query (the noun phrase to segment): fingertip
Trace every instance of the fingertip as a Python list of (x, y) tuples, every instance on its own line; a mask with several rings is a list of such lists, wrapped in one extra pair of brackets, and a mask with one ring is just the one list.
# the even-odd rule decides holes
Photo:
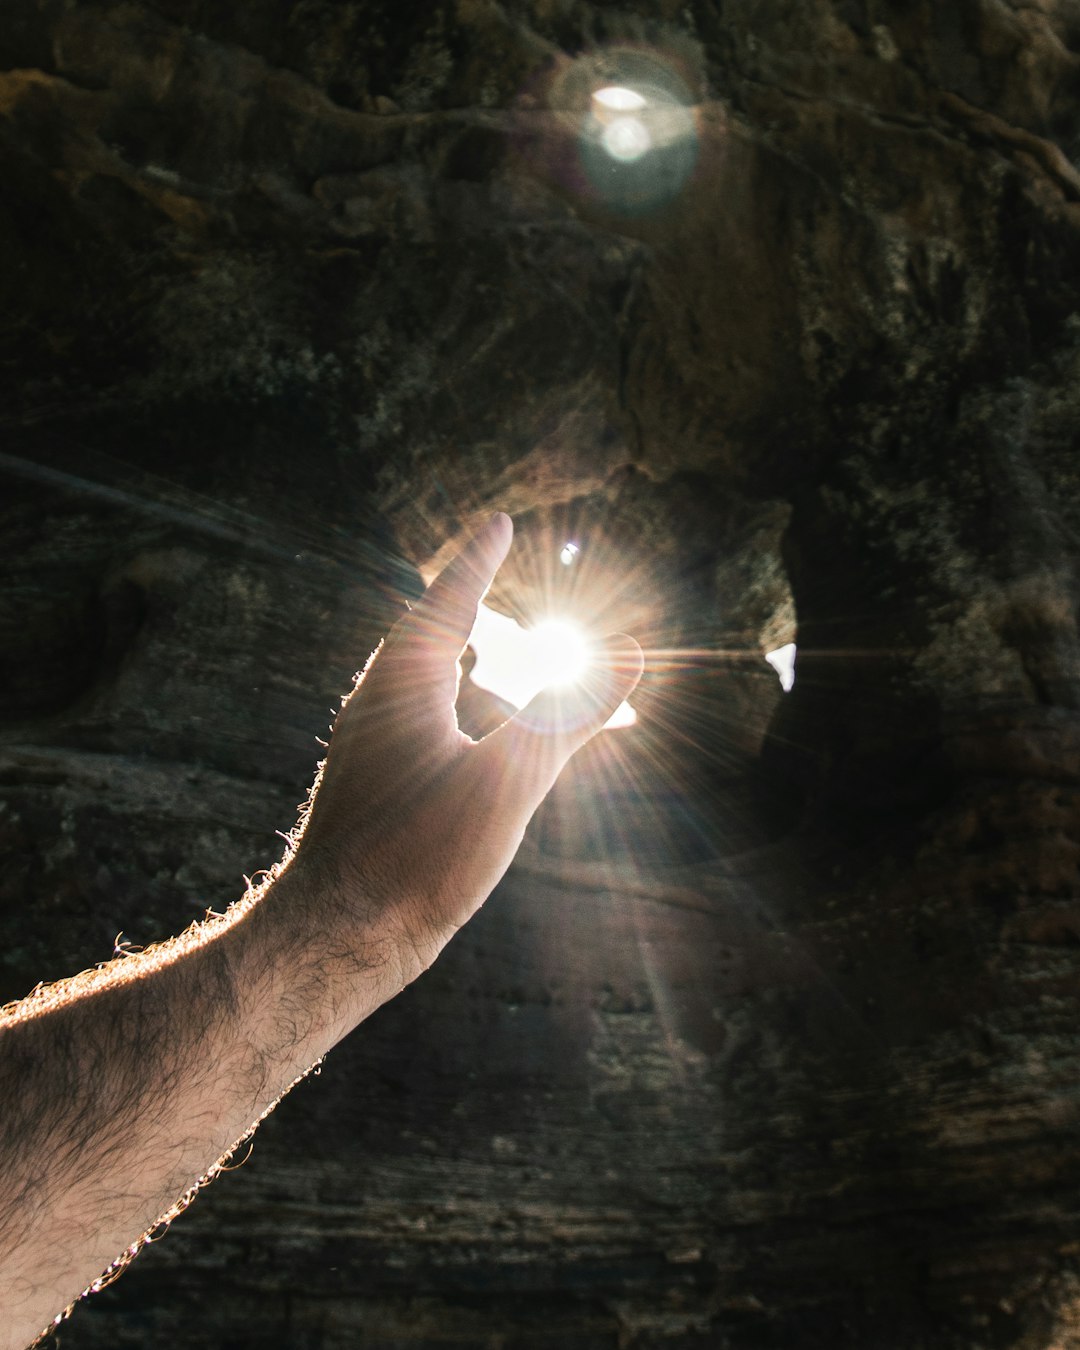
[(498, 511), (491, 515), (478, 532), (477, 537), (494, 544), (504, 545), (508, 547), (513, 535), (513, 520), (506, 512)]
[(514, 526), (511, 518), (507, 513), (499, 511), (493, 514), (474, 538), (474, 545), (478, 545), (485, 558), (486, 565), (492, 573), (501, 565), (509, 550), (513, 538)]

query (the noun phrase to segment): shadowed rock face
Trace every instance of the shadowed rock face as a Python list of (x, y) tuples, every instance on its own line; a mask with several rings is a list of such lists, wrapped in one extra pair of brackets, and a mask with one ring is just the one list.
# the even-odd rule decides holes
[[(1041, 1350), (1080, 1344), (1080, 587), (1080, 9), (1069, 0), (872, 3), (512, 4), (118, 4), (8, 0), (0, 27), (1, 477), (0, 976), (7, 997), (109, 955), (116, 934), (145, 943), (234, 898), (292, 822), (336, 698), (402, 604), (493, 508), (514, 513), (519, 540), (492, 602), (525, 617), (556, 596), (603, 625), (635, 631), (650, 653), (634, 730), (603, 736), (560, 782), (499, 892), (429, 974), (360, 1030), (261, 1128), (251, 1165), (225, 1179), (62, 1332), (65, 1346), (369, 1347), (850, 1347)], [(581, 141), (592, 89), (644, 73), (692, 106), (688, 160), (599, 168)], [(782, 696), (762, 653), (798, 636), (798, 683)], [(495, 714), (471, 691), (466, 714), (478, 727)], [(575, 538), (581, 565), (561, 570), (557, 551)]]

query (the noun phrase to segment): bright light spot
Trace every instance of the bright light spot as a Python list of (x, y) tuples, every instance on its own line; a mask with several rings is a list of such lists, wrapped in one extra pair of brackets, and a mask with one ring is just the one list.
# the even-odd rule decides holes
[[(469, 642), (476, 655), (476, 662), (469, 675), (474, 683), (516, 708), (524, 707), (543, 687), (569, 686), (588, 670), (589, 646), (585, 633), (575, 624), (565, 620), (549, 620), (527, 631), (513, 620), (481, 604)], [(608, 729), (633, 725), (636, 720), (635, 710), (625, 700), (606, 723)]]
[[(669, 63), (630, 46), (612, 46), (601, 68), (597, 51), (572, 63), (553, 85), (553, 107), (581, 110), (577, 150), (584, 177), (579, 190), (617, 212), (633, 215), (647, 213), (672, 201), (684, 187), (699, 158), (699, 114), (696, 96)], [(603, 67), (608, 83), (598, 85), (597, 74)]]
[(572, 564), (580, 551), (579, 546), (572, 542), (568, 542), (564, 546), (560, 554), (560, 560), (566, 567)]
[(528, 632), (541, 687), (565, 687), (575, 683), (584, 675), (589, 663), (589, 647), (584, 633), (578, 625), (565, 620), (548, 620)]
[(622, 162), (632, 162), (641, 158), (652, 147), (652, 138), (644, 123), (636, 117), (617, 117), (603, 131), (601, 140), (605, 150), (614, 158)]
[(638, 92), (632, 89), (620, 86), (608, 86), (595, 91), (592, 96), (594, 101), (605, 109), (613, 112), (624, 113), (640, 111), (646, 106), (646, 99)]
[(796, 644), (791, 643), (766, 654), (765, 660), (770, 663), (777, 672), (784, 692), (791, 691), (795, 681)]

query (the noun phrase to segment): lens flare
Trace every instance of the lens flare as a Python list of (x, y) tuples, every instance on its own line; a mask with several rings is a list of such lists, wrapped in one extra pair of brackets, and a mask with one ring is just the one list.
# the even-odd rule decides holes
[(633, 116), (624, 116), (616, 119), (604, 128), (600, 138), (604, 148), (612, 158), (624, 163), (631, 163), (641, 158), (652, 148), (652, 138), (643, 121)]
[(588, 103), (578, 139), (580, 162), (593, 193), (610, 208), (630, 215), (660, 208), (678, 196), (694, 168), (698, 152), (697, 119), (693, 96), (675, 69), (657, 55), (630, 49), (612, 49), (602, 64), (622, 75), (616, 82), (607, 71), (607, 82), (597, 81), (588, 92)]
[(603, 109), (616, 113), (626, 114), (639, 111), (646, 106), (646, 98), (638, 91), (622, 86), (608, 86), (597, 90), (593, 94), (593, 101)]

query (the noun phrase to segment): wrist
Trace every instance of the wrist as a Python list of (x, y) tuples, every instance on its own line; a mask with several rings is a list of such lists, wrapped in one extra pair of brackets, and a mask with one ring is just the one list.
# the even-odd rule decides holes
[(257, 985), (262, 987), (261, 1001), (295, 1012), (310, 1024), (310, 1033), (317, 1043), (316, 1058), (420, 974), (413, 946), (390, 906), (378, 901), (361, 878), (343, 875), (337, 855), (315, 848), (302, 848), (253, 905), (245, 959)]

